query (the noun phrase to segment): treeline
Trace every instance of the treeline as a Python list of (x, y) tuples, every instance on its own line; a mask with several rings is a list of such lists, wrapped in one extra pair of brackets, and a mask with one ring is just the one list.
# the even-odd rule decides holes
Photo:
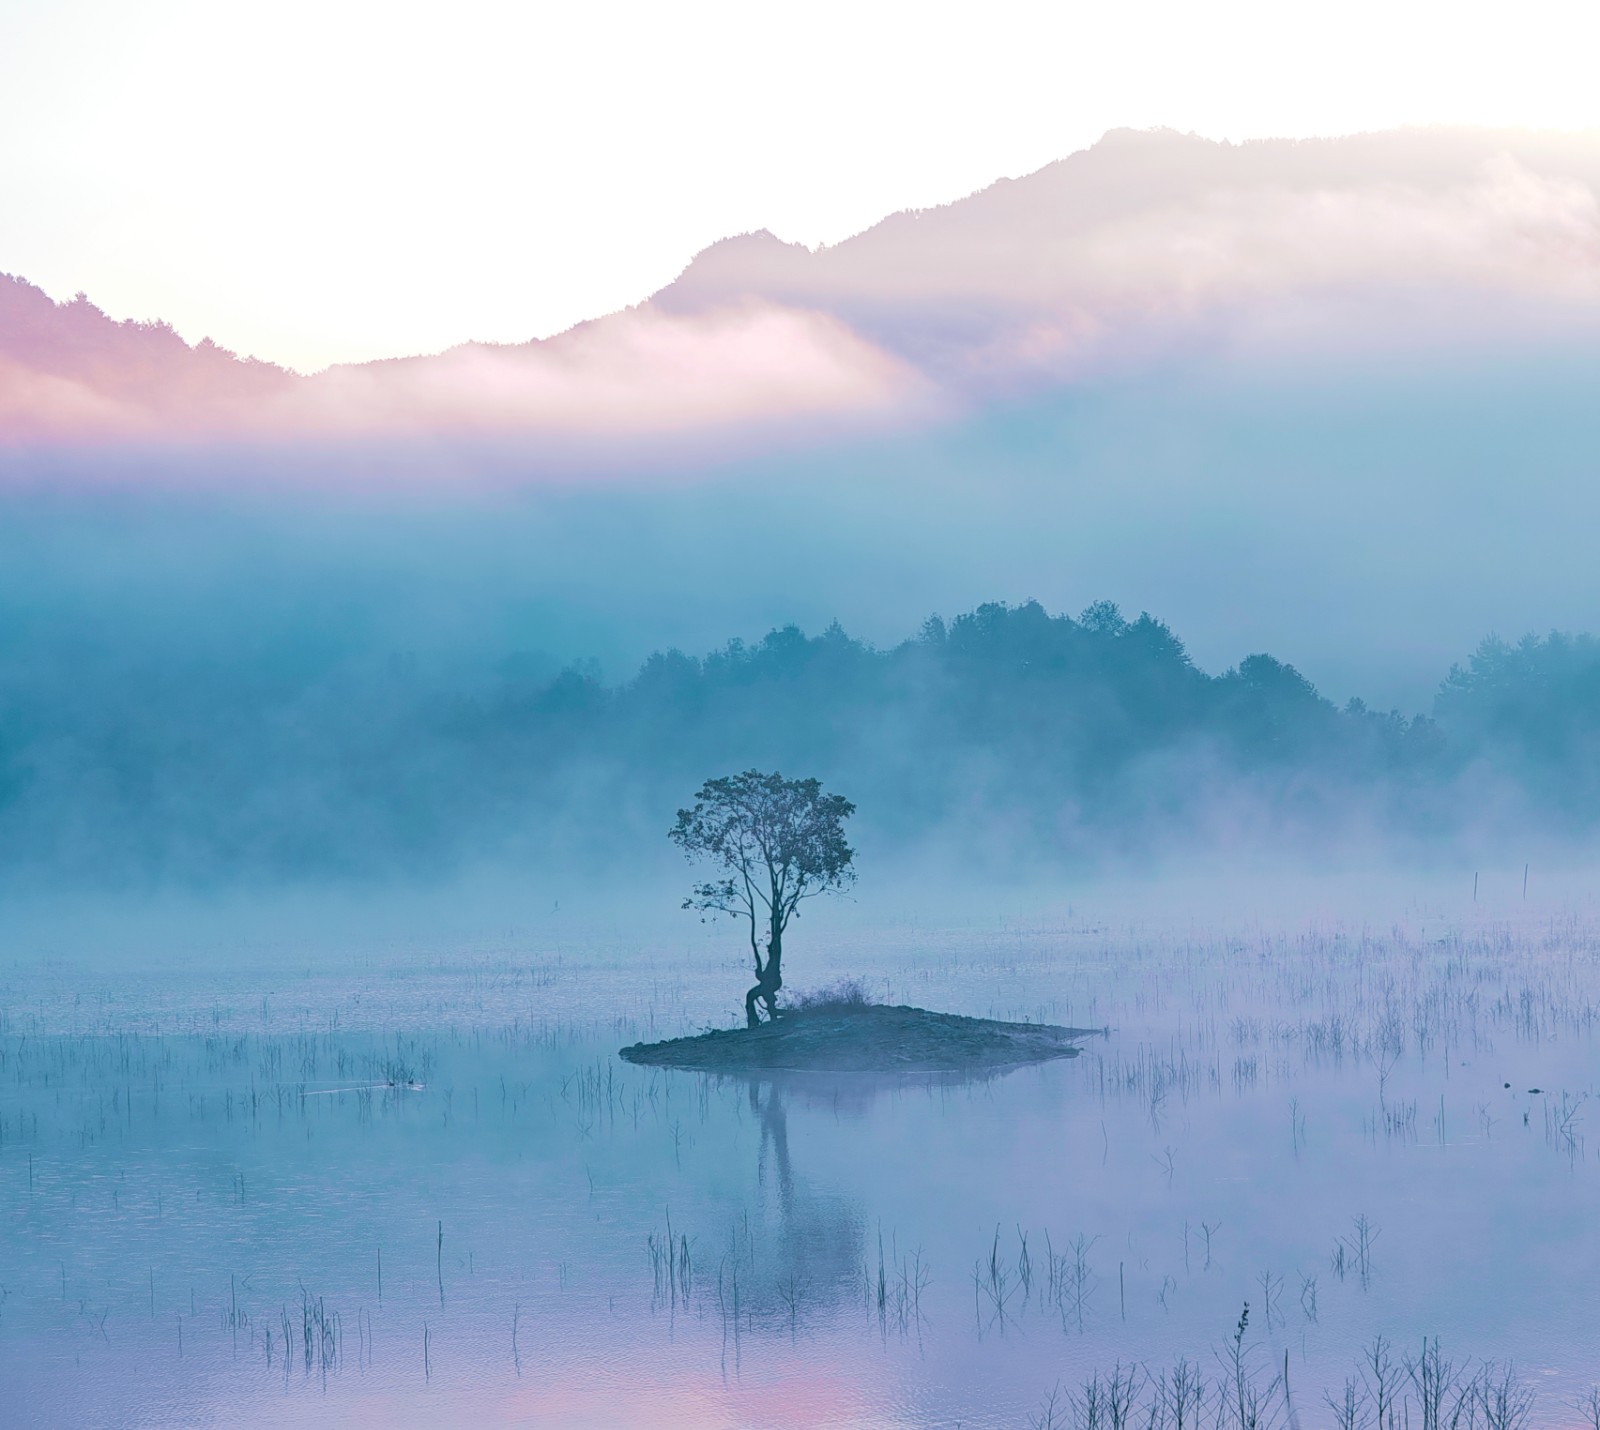
[(1333, 705), (1292, 667), (1262, 653), (1217, 676), (1200, 671), (1165, 623), (1099, 603), (1074, 620), (1028, 605), (988, 604), (884, 651), (852, 639), (837, 625), (811, 637), (792, 627), (697, 658), (673, 651), (652, 656), (631, 680), (612, 687), (581, 666), (547, 679), (509, 657), (490, 678), (444, 678), (396, 655), (305, 665), (241, 653), (237, 661), (186, 665), (176, 657), (130, 665), (0, 668), (0, 857), (12, 877), (134, 881), (435, 874), (485, 859), (597, 868), (663, 856), (671, 814), (704, 777), (752, 766), (816, 775), (858, 803), (857, 839), (879, 856), (946, 848), (979, 868), (1030, 862), (1115, 863), (1235, 841), (1311, 850), (1353, 840), (1584, 839), (1600, 824), (1600, 642), (1586, 636), (1487, 642), (1443, 681), (1430, 716)]

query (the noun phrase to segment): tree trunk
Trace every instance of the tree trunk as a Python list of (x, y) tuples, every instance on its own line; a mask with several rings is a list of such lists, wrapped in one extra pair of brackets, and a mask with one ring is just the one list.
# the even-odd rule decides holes
[(776, 996), (783, 986), (781, 971), (781, 942), (775, 938), (768, 950), (765, 966), (758, 975), (758, 983), (748, 990), (746, 997), (747, 1026), (751, 1028), (758, 1026), (761, 1021), (757, 1006), (759, 1002), (765, 1005), (768, 1021), (775, 1021), (779, 1015), (776, 1003)]
[(762, 981), (764, 991), (762, 997), (767, 1007), (769, 1020), (776, 1019), (779, 1015), (776, 1003), (776, 996), (783, 986), (781, 970), (781, 945), (776, 937), (769, 947), (766, 971), (766, 975)]

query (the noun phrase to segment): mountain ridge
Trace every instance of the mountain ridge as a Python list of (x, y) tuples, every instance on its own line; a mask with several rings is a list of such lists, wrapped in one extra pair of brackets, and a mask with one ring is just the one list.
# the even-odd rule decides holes
[(308, 375), (233, 353), (205, 338), (191, 346), (163, 322), (113, 321), (82, 295), (59, 304), (22, 278), (0, 275), (0, 442), (253, 437), (267, 440), (477, 431), (583, 442), (665, 433), (761, 429), (804, 421), (901, 420), (1017, 389), (1073, 381), (1128, 352), (1144, 355), (1204, 331), (1223, 338), (1276, 326), (1313, 351), (1363, 301), (1375, 310), (1361, 321), (1381, 325), (1390, 292), (1420, 293), (1446, 325), (1462, 300), (1529, 302), (1600, 325), (1600, 133), (1433, 129), (1232, 144), (1168, 130), (1112, 130), (1093, 146), (939, 206), (895, 212), (847, 239), (813, 249), (759, 230), (722, 239), (697, 253), (673, 281), (631, 306), (520, 344), (465, 342), (441, 351), (339, 365)]

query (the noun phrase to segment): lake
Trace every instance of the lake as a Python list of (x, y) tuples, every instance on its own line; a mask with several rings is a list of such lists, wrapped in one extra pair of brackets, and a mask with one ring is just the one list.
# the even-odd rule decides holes
[(1265, 1424), (1342, 1424), (1327, 1398), (1384, 1393), (1421, 1425), (1426, 1345), (1479, 1424), (1593, 1424), (1573, 1407), (1599, 1378), (1600, 1166), (1590, 1149), (1600, 1001), (1600, 919), (1581, 878), (1530, 904), (1507, 875), (1472, 902), (1461, 886), (1348, 897), (1334, 886), (1282, 891), (1269, 909), (1178, 889), (1132, 897), (998, 894), (986, 902), (835, 907), (797, 925), (787, 963), (800, 987), (859, 975), (877, 998), (956, 1012), (1105, 1028), (1076, 1058), (969, 1080), (786, 1074), (744, 1079), (630, 1067), (618, 1047), (735, 1021), (746, 981), (736, 929), (578, 909), (495, 925), (459, 915), (446, 933), (349, 912), (344, 931), (229, 933), (226, 919), (161, 940), (161, 918), (9, 933), (0, 994), (0, 1356), (9, 1425), (162, 1425), (1029, 1426), (1117, 1423), (1107, 1406), (1174, 1395), (1174, 1374), (1199, 1377), (1205, 1425), (1236, 1423), (1244, 1385)]

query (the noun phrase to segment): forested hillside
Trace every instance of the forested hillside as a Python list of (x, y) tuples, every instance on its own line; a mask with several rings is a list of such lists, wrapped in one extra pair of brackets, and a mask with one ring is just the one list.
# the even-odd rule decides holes
[(902, 645), (875, 650), (835, 626), (811, 637), (792, 627), (697, 658), (674, 651), (653, 655), (628, 682), (609, 686), (581, 666), (551, 676), (516, 652), (479, 674), (430, 670), (400, 651), (355, 658), (339, 647), (242, 652), (236, 662), (88, 649), (66, 664), (10, 659), (0, 673), (0, 845), (10, 879), (130, 882), (435, 874), (487, 860), (597, 867), (659, 854), (671, 814), (703, 777), (750, 766), (816, 775), (856, 800), (863, 846), (884, 855), (957, 850), (974, 869), (1032, 863), (1108, 864), (1219, 847), (1217, 842), (1310, 852), (1381, 838), (1418, 850), (1441, 840), (1582, 840), (1600, 823), (1600, 643), (1587, 636), (1488, 642), (1443, 680), (1433, 713), (1409, 716), (1327, 701), (1290, 665), (1260, 653), (1215, 676), (1197, 668), (1170, 627), (1146, 614), (1130, 621), (1105, 602), (1071, 619), (1028, 605), (987, 604), (947, 623), (935, 616)]

